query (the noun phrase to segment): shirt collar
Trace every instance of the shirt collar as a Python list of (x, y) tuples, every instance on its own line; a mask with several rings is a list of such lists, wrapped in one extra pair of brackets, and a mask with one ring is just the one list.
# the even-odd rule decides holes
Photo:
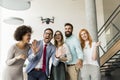
[[(43, 45), (45, 45), (46, 44), (43, 39)], [(47, 45), (47, 46), (51, 44), (49, 43), (51, 42), (47, 43)]]
[(70, 37), (66, 37), (66, 39), (68, 39), (72, 37), (73, 37), (73, 33)]

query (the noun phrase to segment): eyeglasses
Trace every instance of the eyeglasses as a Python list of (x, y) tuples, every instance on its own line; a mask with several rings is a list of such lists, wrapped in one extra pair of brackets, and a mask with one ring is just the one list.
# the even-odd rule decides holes
[(48, 35), (54, 35), (52, 33), (48, 33), (46, 32), (43, 34)]
[(55, 34), (55, 36), (61, 36), (61, 34)]

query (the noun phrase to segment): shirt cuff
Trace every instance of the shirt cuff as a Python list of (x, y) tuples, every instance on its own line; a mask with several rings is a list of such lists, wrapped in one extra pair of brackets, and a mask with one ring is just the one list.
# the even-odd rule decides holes
[(55, 60), (58, 61), (59, 61), (59, 58), (55, 57)]
[(36, 56), (33, 52), (31, 55), (32, 59), (33, 58)]

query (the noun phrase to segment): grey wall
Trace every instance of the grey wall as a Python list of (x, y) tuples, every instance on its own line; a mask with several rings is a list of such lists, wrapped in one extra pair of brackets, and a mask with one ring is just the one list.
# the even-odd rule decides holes
[(103, 0), (103, 6), (104, 12), (104, 16), (105, 22), (108, 18), (118, 5), (120, 5), (120, 0)]
[(116, 69), (110, 73), (104, 73), (100, 74), (102, 75), (102, 79), (100, 80), (120, 80), (120, 69)]
[(120, 80), (120, 69), (117, 69), (111, 73), (113, 80)]

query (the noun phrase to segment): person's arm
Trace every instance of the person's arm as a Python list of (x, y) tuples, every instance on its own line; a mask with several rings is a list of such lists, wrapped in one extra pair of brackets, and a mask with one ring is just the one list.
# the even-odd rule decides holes
[(65, 62), (70, 62), (72, 59), (72, 57), (69, 49), (67, 45), (65, 43), (64, 45), (65, 53), (67, 56), (67, 61)]
[(31, 49), (28, 51), (28, 61), (31, 62), (35, 60), (36, 58), (37, 60), (37, 55), (34, 54)]
[(36, 40), (35, 39), (32, 43), (31, 48), (28, 52), (28, 61), (32, 62), (33, 61), (37, 59), (40, 48), (40, 45), (37, 43), (40, 43)]
[(76, 40), (75, 43), (75, 49), (77, 54), (78, 60), (76, 64), (78, 66), (81, 68), (83, 64), (83, 54), (81, 46), (79, 40)]
[(7, 65), (10, 66), (14, 64), (17, 60), (22, 59), (26, 59), (26, 55), (22, 54), (21, 54), (17, 56), (15, 56), (16, 50), (14, 46), (12, 46), (9, 51), (8, 54), (6, 62)]
[(52, 57), (52, 61), (54, 66), (57, 66), (59, 62), (59, 57), (55, 55), (57, 52), (56, 48), (54, 48), (52, 52), (53, 53)]
[(100, 42), (95, 43), (94, 41), (92, 48), (93, 52), (92, 56), (92, 60), (97, 60), (98, 55), (97, 50), (97, 48), (100, 44)]
[(84, 60), (83, 59), (83, 54), (81, 46), (79, 41), (76, 40), (75, 44), (75, 48), (77, 55), (78, 59)]
[(14, 64), (17, 60), (14, 56), (15, 56), (15, 50), (14, 46), (12, 46), (9, 51), (8, 54), (6, 62), (6, 64), (10, 66), (10, 65)]

